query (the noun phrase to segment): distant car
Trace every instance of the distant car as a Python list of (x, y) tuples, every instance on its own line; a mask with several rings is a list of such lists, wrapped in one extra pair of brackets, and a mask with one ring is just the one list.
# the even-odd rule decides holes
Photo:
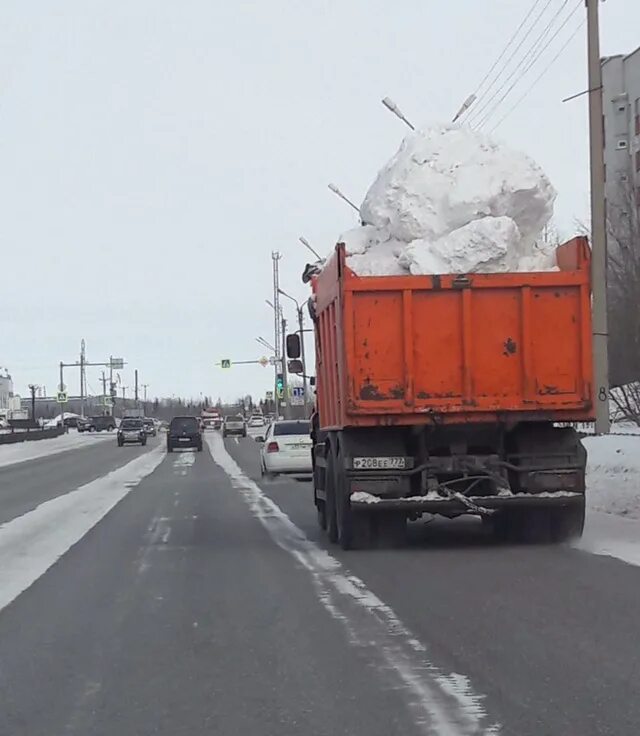
[(199, 419), (192, 416), (180, 416), (172, 418), (167, 435), (167, 451), (172, 452), (177, 447), (195, 448), (200, 452), (203, 448), (203, 442)]
[(143, 420), (138, 418), (123, 418), (117, 431), (117, 443), (120, 448), (125, 444), (134, 443), (138, 443), (145, 447), (147, 440), (147, 434)]
[(231, 435), (246, 437), (247, 435), (247, 426), (244, 417), (240, 414), (234, 415), (225, 417), (223, 425), (223, 437), (227, 437)]
[(146, 434), (153, 437), (157, 436), (157, 428), (154, 420), (150, 418), (146, 418), (142, 419)]
[(79, 418), (77, 422), (77, 428), (78, 432), (90, 432), (113, 431), (116, 427), (116, 419), (112, 416), (92, 416), (94, 417), (83, 418)]
[(264, 427), (266, 422), (263, 415), (252, 415), (248, 422), (248, 428)]
[(309, 420), (282, 420), (273, 422), (269, 427), (266, 433), (264, 443), (261, 449), (261, 472), (263, 477), (272, 478), (280, 474), (286, 474), (302, 476), (311, 475), (312, 471), (310, 424)]
[(219, 429), (222, 423), (222, 419), (219, 415), (215, 414), (207, 414), (202, 417), (202, 425), (204, 430), (211, 429)]

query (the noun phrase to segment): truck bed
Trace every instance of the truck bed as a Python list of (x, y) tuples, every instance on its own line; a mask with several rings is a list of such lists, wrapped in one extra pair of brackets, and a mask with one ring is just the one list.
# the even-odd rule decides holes
[(316, 317), (317, 395), (321, 429), (328, 430), (362, 426), (496, 422), (516, 423), (523, 420), (588, 421), (593, 417), (589, 247), (586, 238), (577, 238), (557, 248), (558, 272), (412, 276), (357, 277), (346, 265), (344, 245), (340, 244), (323, 270), (314, 280)]

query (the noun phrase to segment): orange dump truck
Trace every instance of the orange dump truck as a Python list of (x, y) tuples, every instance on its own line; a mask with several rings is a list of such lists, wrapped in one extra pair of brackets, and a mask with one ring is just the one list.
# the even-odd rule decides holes
[(340, 243), (322, 271), (313, 278), (312, 312), (316, 345), (316, 411), (313, 418), (314, 495), (320, 525), (344, 548), (401, 540), (408, 520), (426, 513), (455, 517), (461, 514), (477, 514), (493, 526), (497, 534), (517, 540), (562, 541), (581, 534), (584, 522), (586, 453), (575, 430), (565, 424), (593, 419), (589, 246), (585, 238), (577, 238), (557, 248), (557, 272), (358, 277), (347, 267), (344, 246)]

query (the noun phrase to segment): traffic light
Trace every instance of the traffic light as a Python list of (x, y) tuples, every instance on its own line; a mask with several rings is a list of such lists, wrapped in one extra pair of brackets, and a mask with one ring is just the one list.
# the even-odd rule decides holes
[(278, 373), (276, 380), (276, 392), (278, 399), (282, 399), (284, 395), (284, 377), (282, 373)]

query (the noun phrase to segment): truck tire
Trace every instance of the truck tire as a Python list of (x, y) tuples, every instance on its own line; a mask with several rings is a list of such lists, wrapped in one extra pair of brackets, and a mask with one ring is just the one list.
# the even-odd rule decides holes
[(326, 495), (326, 527), (328, 538), (331, 543), (337, 543), (338, 539), (338, 531), (337, 522), (334, 474), (335, 461), (333, 453), (333, 448), (330, 446), (327, 454), (326, 483), (325, 489)]
[(498, 541), (514, 544), (545, 544), (551, 542), (551, 526), (549, 509), (510, 509), (497, 512), (492, 518), (492, 523), (495, 536)]
[(344, 460), (342, 455), (339, 451), (334, 466), (334, 486), (338, 542), (343, 550), (367, 548), (371, 546), (372, 532), (372, 519), (371, 514), (363, 512), (354, 512), (351, 507), (349, 488), (346, 475), (344, 471)]
[(551, 540), (551, 521), (549, 509), (540, 508), (528, 510), (519, 515), (519, 523), (517, 531), (518, 537), (517, 541), (526, 544), (548, 544)]
[(583, 496), (578, 503), (572, 505), (551, 510), (550, 515), (551, 538), (553, 542), (561, 543), (580, 538), (583, 532), (585, 520), (585, 497)]
[(407, 539), (407, 519), (406, 514), (399, 512), (388, 512), (386, 513), (376, 514), (372, 521), (375, 546), (380, 549), (397, 548), (405, 546)]
[(321, 530), (326, 531), (327, 527), (327, 515), (325, 502), (322, 500), (317, 500), (317, 498), (315, 502), (317, 513), (317, 521), (319, 526)]

